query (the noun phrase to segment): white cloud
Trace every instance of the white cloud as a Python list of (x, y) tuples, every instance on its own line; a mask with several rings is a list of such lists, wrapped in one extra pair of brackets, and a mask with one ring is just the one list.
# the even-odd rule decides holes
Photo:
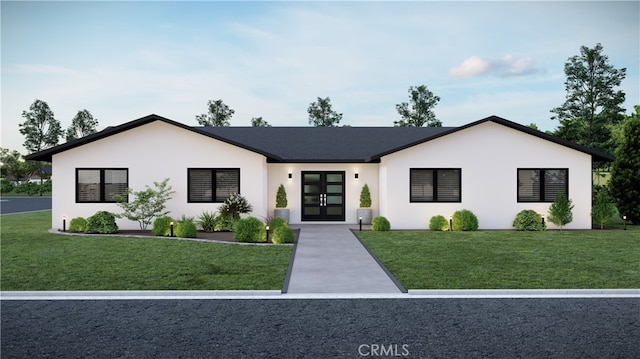
[(484, 74), (490, 69), (490, 63), (476, 56), (472, 56), (465, 60), (460, 66), (452, 68), (449, 72), (449, 76), (456, 78), (461, 78), (472, 77)]
[(516, 59), (510, 53), (499, 59), (483, 59), (477, 56), (472, 56), (465, 60), (460, 66), (449, 69), (449, 76), (453, 78), (467, 78), (491, 74), (500, 77), (519, 76), (523, 76), (535, 74), (542, 71), (537, 66), (530, 57), (525, 57)]

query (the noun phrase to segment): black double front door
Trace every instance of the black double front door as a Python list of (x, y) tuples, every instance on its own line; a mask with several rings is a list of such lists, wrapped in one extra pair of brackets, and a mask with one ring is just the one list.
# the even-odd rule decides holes
[(345, 171), (302, 171), (302, 221), (345, 221), (345, 205), (344, 201), (345, 183)]

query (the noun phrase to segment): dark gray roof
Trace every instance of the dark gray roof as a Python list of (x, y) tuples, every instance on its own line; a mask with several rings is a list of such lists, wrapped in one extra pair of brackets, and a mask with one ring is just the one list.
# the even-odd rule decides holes
[(296, 162), (332, 162), (336, 163), (345, 162), (366, 162), (379, 160), (375, 155), (393, 150), (411, 143), (422, 141), (451, 130), (453, 128), (427, 128), (373, 127), (225, 127), (197, 127), (198, 130), (242, 144), (272, 155), (271, 161)]
[(153, 114), (118, 126), (110, 127), (91, 135), (26, 156), (26, 160), (46, 161), (50, 162), (53, 155), (155, 121), (160, 121), (264, 155), (269, 162), (303, 162), (338, 163), (377, 162), (383, 156), (489, 121), (565, 146), (590, 155), (596, 161), (614, 161), (614, 156), (594, 150), (504, 119), (496, 116), (492, 116), (460, 127), (421, 128), (379, 127), (212, 127), (190, 126)]

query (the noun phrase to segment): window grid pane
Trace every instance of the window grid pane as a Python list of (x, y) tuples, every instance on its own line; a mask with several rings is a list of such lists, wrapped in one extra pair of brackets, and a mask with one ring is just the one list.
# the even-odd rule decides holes
[(433, 184), (433, 170), (412, 169), (410, 172), (411, 183), (410, 194), (410, 200), (417, 202), (430, 202), (434, 200)]
[(239, 170), (235, 169), (230, 170), (216, 170), (216, 202), (223, 202), (233, 194), (239, 194)]
[(518, 201), (528, 201), (533, 202), (540, 201), (540, 170), (524, 169), (526, 170), (518, 170)]
[(127, 170), (105, 170), (105, 182), (104, 187), (105, 201), (115, 201), (112, 195), (125, 195), (128, 186), (127, 179)]
[(100, 201), (100, 170), (78, 170), (77, 175), (77, 202), (95, 202)]
[(557, 195), (562, 192), (566, 192), (567, 178), (566, 174), (566, 170), (545, 170), (544, 200), (550, 202), (554, 201)]
[(189, 169), (189, 201), (200, 202), (212, 202), (212, 171), (207, 169)]
[(460, 201), (460, 170), (437, 170), (437, 202), (453, 202)]

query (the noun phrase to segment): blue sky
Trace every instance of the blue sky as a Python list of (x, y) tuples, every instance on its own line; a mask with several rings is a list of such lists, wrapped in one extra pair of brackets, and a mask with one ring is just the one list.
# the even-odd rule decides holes
[(627, 76), (621, 87), (627, 97), (627, 114), (640, 102), (640, 2), (444, 2), (424, 1), (402, 2), (150, 2), (13, 2), (1, 1), (2, 90), (2, 147), (26, 152), (17, 125), (25, 120), (20, 116), (37, 98), (47, 102), (65, 129), (78, 110), (87, 109), (99, 120), (101, 129), (154, 113), (187, 124), (196, 125), (195, 116), (205, 112), (208, 99), (221, 99), (236, 111), (231, 121), (232, 126), (250, 126), (250, 118), (260, 116), (275, 126), (308, 126), (307, 106), (318, 97), (330, 97), (335, 110), (345, 114), (341, 123), (356, 126), (390, 126), (399, 118), (394, 105), (408, 100), (408, 86), (425, 85), (441, 99), (434, 111), (444, 126), (459, 126), (494, 114), (524, 124), (536, 122), (543, 131), (556, 128), (557, 122), (551, 120), (551, 109), (564, 103), (564, 63), (584, 45), (590, 47), (601, 42), (612, 66), (627, 68)]

